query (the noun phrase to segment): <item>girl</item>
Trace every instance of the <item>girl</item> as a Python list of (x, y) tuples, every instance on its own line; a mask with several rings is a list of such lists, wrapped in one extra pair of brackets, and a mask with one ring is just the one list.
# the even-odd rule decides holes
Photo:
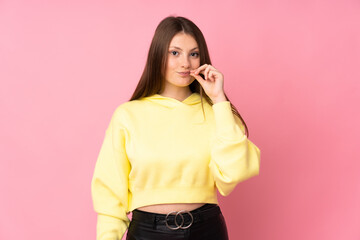
[[(217, 191), (224, 196), (230, 195), (238, 183), (259, 174), (260, 150), (248, 138), (248, 130), (244, 121), (224, 92), (224, 75), (212, 65), (204, 37), (199, 28), (187, 18), (170, 16), (161, 21), (157, 27), (151, 43), (145, 68), (138, 84), (130, 100), (119, 105), (113, 113), (96, 163), (91, 186), (94, 209), (98, 214), (97, 231), (97, 240), (120, 240), (128, 229), (126, 240), (169, 240), (173, 239), (220, 240), (228, 239), (227, 227), (217, 199)], [(127, 216), (132, 211), (132, 220)]]

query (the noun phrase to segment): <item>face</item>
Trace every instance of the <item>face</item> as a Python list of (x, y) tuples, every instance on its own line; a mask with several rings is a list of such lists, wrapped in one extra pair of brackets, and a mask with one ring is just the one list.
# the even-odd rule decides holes
[(186, 87), (192, 83), (195, 79), (193, 76), (189, 75), (189, 71), (198, 68), (200, 65), (200, 60), (199, 49), (196, 40), (190, 35), (189, 35), (182, 32), (175, 35), (171, 41), (169, 46), (168, 53), (168, 57), (166, 65), (165, 78), (165, 87)]

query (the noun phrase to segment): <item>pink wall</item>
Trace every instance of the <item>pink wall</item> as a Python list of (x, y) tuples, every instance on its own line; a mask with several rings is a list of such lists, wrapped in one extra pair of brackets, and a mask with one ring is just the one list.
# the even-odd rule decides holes
[(208, 43), (213, 63), (225, 75), (225, 91), (244, 117), (250, 129), (250, 139), (262, 149), (261, 175), (241, 183), (227, 198), (219, 196), (220, 205), (227, 221), (230, 239), (263, 240), (317, 240), (360, 239), (360, 154), (359, 150), (360, 54), (360, 3), (354, 0), (306, 1), (178, 1), (79, 1), (25, 1), (3, 0), (0, 4), (0, 105), (1, 109), (0, 226), (0, 239), (95, 239), (96, 216), (92, 209), (90, 183), (95, 162), (108, 122), (115, 107), (130, 97), (142, 72), (150, 42), (157, 24), (166, 16), (174, 14), (190, 18), (201, 28)]

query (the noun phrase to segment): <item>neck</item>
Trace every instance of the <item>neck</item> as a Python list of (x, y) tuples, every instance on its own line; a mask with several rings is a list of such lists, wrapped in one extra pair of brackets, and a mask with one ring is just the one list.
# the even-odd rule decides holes
[(159, 95), (165, 96), (166, 97), (170, 97), (176, 99), (180, 101), (182, 101), (191, 95), (192, 93), (189, 87), (185, 87), (180, 89), (175, 90), (165, 89), (165, 90), (160, 92)]

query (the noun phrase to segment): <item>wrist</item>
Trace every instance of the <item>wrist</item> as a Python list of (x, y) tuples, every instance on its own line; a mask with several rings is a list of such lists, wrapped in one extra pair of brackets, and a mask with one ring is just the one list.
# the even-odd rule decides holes
[(217, 97), (212, 99), (213, 104), (215, 104), (219, 102), (227, 101), (227, 100), (224, 94), (221, 94), (221, 95)]

